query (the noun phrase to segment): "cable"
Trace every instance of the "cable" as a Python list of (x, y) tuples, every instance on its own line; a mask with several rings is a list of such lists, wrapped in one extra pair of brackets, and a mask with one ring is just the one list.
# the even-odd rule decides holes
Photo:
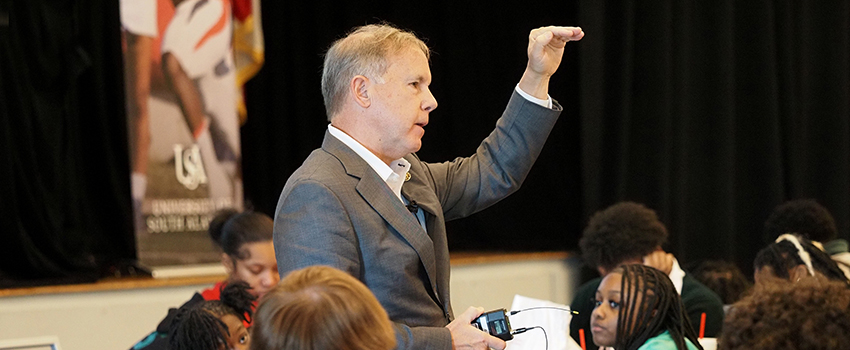
[[(525, 327), (517, 329), (512, 332), (512, 335), (515, 335), (524, 333), (532, 329), (540, 329), (543, 333), (545, 341), (545, 349), (548, 350), (548, 336), (544, 328), (540, 326), (535, 326), (531, 327)], [(516, 311), (518, 312), (523, 311), (525, 310), (519, 310), (521, 311)]]
[(519, 310), (511, 311), (510, 311), (509, 315), (514, 315), (520, 312), (531, 310), (540, 309), (553, 309), (568, 312), (574, 315), (578, 315), (580, 313), (577, 311), (572, 310), (569, 308), (555, 307), (551, 307), (544, 306), (540, 307), (533, 307)]

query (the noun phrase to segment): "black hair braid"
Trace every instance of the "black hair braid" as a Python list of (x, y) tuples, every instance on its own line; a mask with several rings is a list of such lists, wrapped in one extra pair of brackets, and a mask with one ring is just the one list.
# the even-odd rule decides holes
[(242, 321), (252, 322), (252, 310), (253, 302), (257, 299), (249, 291), (251, 288), (245, 281), (234, 281), (229, 283), (220, 290), (220, 299), (223, 304), (231, 309)]
[(186, 309), (180, 309), (174, 321), (171, 325), (169, 332), (169, 350), (218, 350), (222, 344), (226, 344), (226, 334), (229, 335), (229, 330), (225, 323), (217, 317), (209, 312), (198, 307), (193, 307)]
[[(757, 270), (767, 266), (771, 267), (775, 276), (780, 278), (787, 279), (791, 278), (788, 271), (796, 266), (805, 264), (796, 246), (790, 241), (784, 240), (769, 245), (760, 251), (758, 253), (754, 261), (754, 268)], [(843, 272), (829, 255), (811, 243), (811, 241), (800, 235), (794, 234), (800, 244), (809, 255), (813, 269), (830, 280), (839, 281), (850, 284)]]
[(252, 303), (257, 298), (249, 293), (250, 286), (242, 281), (230, 282), (220, 289), (220, 300), (210, 300), (204, 301), (191, 307), (179, 309), (169, 331), (169, 350), (218, 350), (222, 344), (226, 344), (227, 338), (230, 334), (228, 327), (220, 318), (226, 315), (233, 315), (244, 321), (250, 321), (252, 317)]
[(804, 264), (792, 243), (785, 241), (774, 243), (769, 245), (758, 252), (754, 261), (754, 269), (759, 270), (766, 266), (770, 266), (775, 276), (781, 278), (788, 279), (790, 278), (788, 270), (800, 264)]
[(801, 239), (801, 243), (805, 250), (809, 253), (814, 270), (818, 271), (830, 280), (844, 282), (845, 284), (850, 283), (844, 273), (837, 264), (828, 254), (815, 246), (806, 238)]
[(621, 292), (621, 311), (619, 315), (615, 348), (619, 350), (636, 350), (649, 339), (667, 330), (679, 350), (687, 350), (686, 339), (690, 340), (697, 348), (702, 349), (698, 342), (696, 333), (687, 318), (683, 304), (672, 282), (663, 272), (648, 266), (637, 264), (620, 266), (615, 272), (622, 271)]

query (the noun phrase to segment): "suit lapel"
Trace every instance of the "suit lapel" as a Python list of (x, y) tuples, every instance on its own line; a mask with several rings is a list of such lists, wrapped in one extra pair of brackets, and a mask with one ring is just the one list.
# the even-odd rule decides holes
[(349, 175), (359, 179), (356, 189), (361, 196), (384, 220), (398, 232), (401, 236), (417, 253), (428, 275), (434, 295), (438, 295), (436, 283), (436, 261), (433, 242), (423, 229), (416, 217), (410, 213), (402, 203), (392, 192), (387, 185), (368, 164), (353, 151), (340, 141), (326, 132), (322, 147), (326, 151), (340, 160)]

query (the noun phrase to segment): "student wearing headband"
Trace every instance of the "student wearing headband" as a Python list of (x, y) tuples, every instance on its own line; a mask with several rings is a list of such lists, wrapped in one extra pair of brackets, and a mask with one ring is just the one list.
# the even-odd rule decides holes
[(782, 279), (796, 282), (806, 278), (813, 278), (840, 281), (847, 285), (848, 281), (843, 272), (825, 252), (819, 249), (809, 240), (799, 234), (783, 234), (778, 237), (775, 242), (762, 249), (757, 255), (754, 262), (754, 279), (757, 285), (769, 280)]

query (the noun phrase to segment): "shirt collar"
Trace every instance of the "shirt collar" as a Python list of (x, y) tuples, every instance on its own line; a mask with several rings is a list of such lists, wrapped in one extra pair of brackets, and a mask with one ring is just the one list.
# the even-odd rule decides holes
[(341, 130), (330, 124), (329, 123), (328, 128), (329, 133), (354, 151), (359, 156), (368, 163), (371, 168), (378, 174), (381, 179), (385, 181), (394, 173), (392, 168), (381, 160), (374, 154), (356, 140)]
[(681, 268), (676, 258), (673, 258), (673, 265), (669, 276), (672, 282), (678, 293), (681, 295), (683, 284), (683, 279), (685, 275), (685, 271)]

